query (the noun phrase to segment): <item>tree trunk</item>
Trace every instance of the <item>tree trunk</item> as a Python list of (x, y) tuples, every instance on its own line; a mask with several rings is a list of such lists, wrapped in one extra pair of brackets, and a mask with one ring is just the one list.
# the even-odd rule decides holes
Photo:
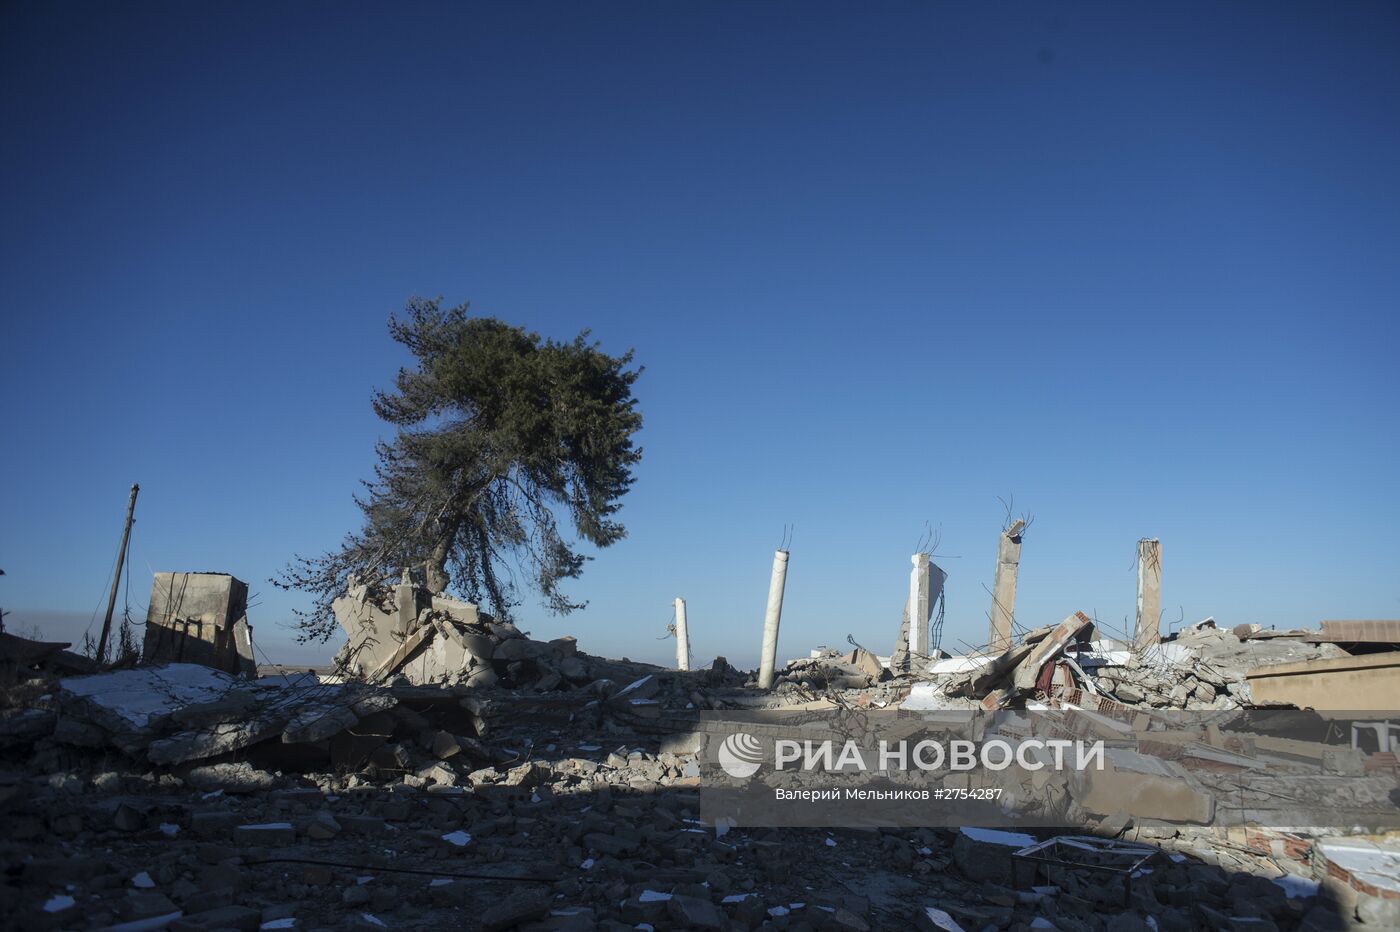
[(442, 527), (442, 531), (432, 548), (425, 569), (426, 584), (430, 594), (439, 595), (446, 591), (451, 581), (446, 569), (461, 522), (459, 517)]

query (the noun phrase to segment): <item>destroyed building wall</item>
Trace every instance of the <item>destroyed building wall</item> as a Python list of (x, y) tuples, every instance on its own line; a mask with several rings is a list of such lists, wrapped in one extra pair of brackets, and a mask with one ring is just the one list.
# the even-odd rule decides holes
[(1246, 674), (1255, 702), (1278, 703), (1327, 711), (1389, 711), (1400, 707), (1400, 651), (1361, 656), (1314, 660), (1255, 668)]
[[(482, 615), (473, 604), (434, 594), (407, 581), (393, 586), (372, 586), (352, 579), (345, 594), (335, 599), (332, 608), (348, 639), (336, 661), (350, 675), (374, 681), (398, 674), (415, 683), (473, 681), (480, 685), (495, 682), (491, 662), (498, 637), (492, 630), (490, 616)], [(509, 626), (497, 626), (501, 632), (509, 630), (519, 637)]]
[(147, 616), (142, 659), (147, 663), (179, 662), (200, 664), (232, 674), (256, 677), (256, 665), (253, 654), (252, 631), (246, 617), (248, 584), (228, 574), (214, 573), (159, 572), (155, 574)]

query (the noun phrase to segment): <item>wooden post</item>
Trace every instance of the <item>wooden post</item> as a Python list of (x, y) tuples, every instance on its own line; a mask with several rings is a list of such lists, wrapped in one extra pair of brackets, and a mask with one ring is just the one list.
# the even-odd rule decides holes
[(129, 502), (112, 586), (100, 638), (97, 647), (97, 663), (106, 663), (107, 647), (118, 590), (126, 555), (130, 533), (134, 518), (134, 510), (140, 484), (134, 484), (131, 488)]

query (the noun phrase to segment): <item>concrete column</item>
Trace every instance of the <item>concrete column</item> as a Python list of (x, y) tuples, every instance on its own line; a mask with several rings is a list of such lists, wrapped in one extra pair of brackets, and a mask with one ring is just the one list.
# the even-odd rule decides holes
[(759, 682), (759, 687), (763, 689), (771, 688), (775, 678), (775, 668), (780, 619), (785, 587), (785, 580), (790, 552), (783, 550), (777, 550), (774, 557), (764, 625)]
[(416, 593), (408, 569), (404, 568), (400, 583), (395, 587), (396, 597), (396, 619), (395, 632), (406, 637), (412, 630), (416, 622), (418, 611)]
[(890, 669), (898, 673), (909, 672), (909, 639), (910, 627), (909, 600), (907, 596), (902, 610), (900, 628), (891, 656)]
[(999, 539), (989, 630), (989, 645), (991, 653), (1000, 654), (1010, 648), (1022, 537), (1025, 521), (1018, 519), (1002, 532)]
[(1139, 651), (1160, 643), (1160, 617), (1161, 547), (1159, 539), (1140, 539), (1137, 546), (1137, 611), (1134, 645)]
[(910, 558), (913, 565), (911, 570), (907, 608), (909, 621), (908, 636), (908, 649), (911, 659), (927, 658), (929, 651), (928, 638), (931, 609), (930, 598), (930, 563), (928, 553), (917, 553)]
[(674, 602), (676, 620), (675, 626), (677, 641), (677, 670), (686, 671), (690, 670), (689, 659), (689, 650), (686, 607), (685, 601), (677, 597)]

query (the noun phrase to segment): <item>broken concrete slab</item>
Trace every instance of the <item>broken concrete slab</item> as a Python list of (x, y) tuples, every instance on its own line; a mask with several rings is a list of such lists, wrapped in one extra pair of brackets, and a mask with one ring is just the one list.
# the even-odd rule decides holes
[(1035, 843), (1035, 837), (1024, 833), (994, 829), (965, 827), (959, 830), (953, 844), (953, 860), (960, 872), (969, 879), (979, 882), (1010, 883), (1013, 877), (1012, 856), (1015, 852)]
[(857, 648), (844, 658), (844, 662), (857, 670), (873, 682), (888, 678), (889, 672), (873, 653), (863, 648)]
[(398, 670), (419, 647), (435, 634), (433, 626), (425, 625), (406, 635), (401, 644), (376, 667), (369, 672), (366, 678), (370, 682), (380, 681)]
[(1333, 837), (1321, 839), (1313, 848), (1314, 855), (1313, 866), (1314, 876), (1334, 900), (1349, 904), (1352, 912), (1365, 924), (1383, 928), (1400, 926), (1400, 844), (1374, 841), (1360, 838)]
[(1105, 769), (1099, 770), (1090, 768), (1071, 772), (1069, 783), (1072, 798), (1085, 811), (1103, 817), (1125, 814), (1138, 821), (1152, 820), (1171, 823), (1208, 824), (1213, 820), (1215, 798), (1201, 787), (1185, 768), (1171, 761), (1165, 761), (1123, 748), (1109, 748)]
[(1013, 678), (1015, 689), (1030, 690), (1035, 686), (1042, 667), (1060, 653), (1073, 641), (1088, 638), (1092, 628), (1092, 620), (1082, 612), (1076, 612), (1064, 620), (1048, 635), (1033, 646), (1024, 660), (1017, 665)]
[(1014, 670), (1018, 669), (1035, 648), (1031, 645), (1017, 644), (989, 661), (985, 661), (961, 673), (956, 674), (951, 677), (944, 688), (945, 693), (950, 696), (981, 697), (1009, 676)]
[(240, 686), (238, 678), (206, 666), (194, 664), (167, 664), (160, 666), (124, 670), (87, 676), (69, 677), (60, 681), (58, 697), (66, 712), (105, 730), (117, 745), (127, 751), (146, 746), (155, 729), (181, 709), (221, 700)]

